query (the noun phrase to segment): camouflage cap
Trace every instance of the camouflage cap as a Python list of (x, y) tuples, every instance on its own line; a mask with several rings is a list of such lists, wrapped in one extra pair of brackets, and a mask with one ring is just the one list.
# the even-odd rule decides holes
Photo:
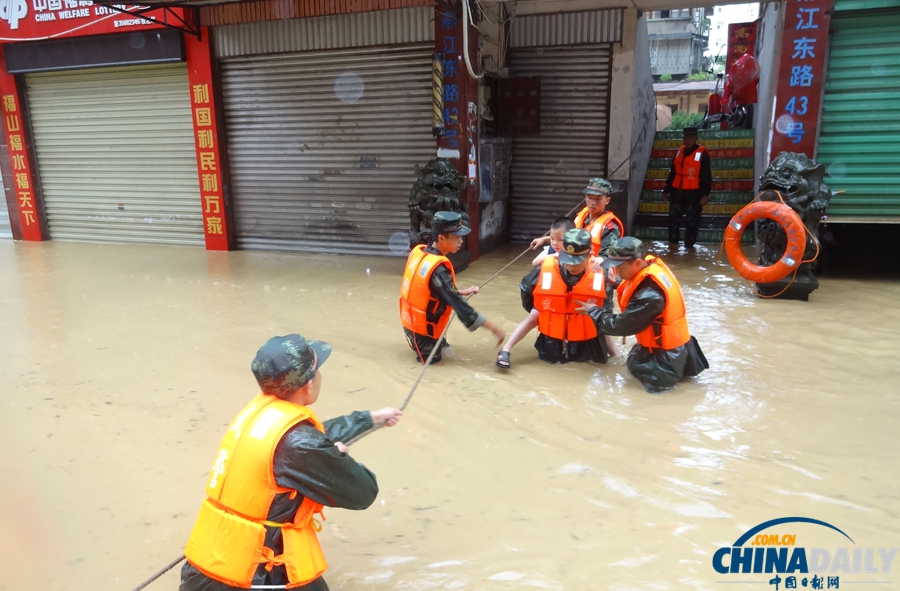
[(645, 255), (644, 247), (641, 241), (633, 237), (624, 237), (617, 240), (609, 249), (607, 258), (603, 259), (602, 266), (605, 268), (613, 268), (618, 266), (625, 262), (637, 259), (643, 259)]
[(591, 254), (591, 234), (583, 229), (571, 229), (564, 234), (563, 241), (563, 248), (558, 254), (560, 264), (575, 265), (582, 263)]
[(683, 130), (683, 137), (694, 137), (698, 136), (698, 128), (696, 127), (684, 127)]
[(461, 214), (448, 211), (439, 211), (434, 214), (432, 221), (432, 230), (435, 237), (443, 233), (449, 233), (461, 236), (465, 236), (472, 232), (470, 228), (464, 225)]
[(611, 194), (612, 190), (612, 184), (604, 178), (591, 178), (587, 186), (582, 192), (586, 195), (603, 195), (607, 196)]
[(321, 341), (309, 341), (297, 334), (270, 338), (259, 350), (251, 365), (252, 371), (264, 393), (282, 397), (287, 396), (300, 389), (314, 377), (317, 370), (331, 354), (332, 349), (330, 345)]

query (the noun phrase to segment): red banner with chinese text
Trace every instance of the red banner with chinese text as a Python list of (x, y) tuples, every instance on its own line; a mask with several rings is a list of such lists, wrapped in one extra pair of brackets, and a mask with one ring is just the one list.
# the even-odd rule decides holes
[(757, 32), (757, 21), (747, 23), (733, 23), (728, 25), (728, 30), (727, 53), (723, 72), (727, 73), (733, 64), (745, 54), (754, 55)]
[[(96, 5), (90, 0), (1, 0), (0, 5), (0, 43), (9, 42), (30, 41), (123, 32), (137, 30), (158, 28), (162, 26), (132, 15), (122, 13), (107, 6)], [(146, 16), (165, 22), (169, 19), (172, 24), (178, 24), (178, 19), (161, 9), (146, 13)], [(172, 12), (182, 19), (186, 18), (186, 10), (176, 7)], [(126, 10), (139, 8), (139, 5), (120, 5)], [(190, 12), (188, 18), (192, 18), (193, 12)]]
[(200, 39), (192, 35), (185, 35), (185, 46), (187, 59), (193, 122), (195, 134), (195, 146), (197, 155), (205, 238), (207, 250), (229, 250), (229, 235), (223, 189), (221, 162), (215, 105), (213, 98), (213, 80), (208, 28), (202, 27)]
[(825, 59), (833, 0), (787, 0), (780, 61), (772, 144), (770, 159), (774, 159), (781, 152), (800, 152), (814, 158), (820, 109), (825, 73)]
[[(35, 185), (27, 152), (27, 142), (24, 126), (23, 114), (14, 77), (6, 72), (5, 65), (0, 70), (0, 109), (2, 113), (11, 166), (12, 185), (21, 222), (23, 240), (34, 241), (44, 240), (40, 228), (40, 213), (34, 189)], [(16, 212), (9, 211), (11, 216)]]

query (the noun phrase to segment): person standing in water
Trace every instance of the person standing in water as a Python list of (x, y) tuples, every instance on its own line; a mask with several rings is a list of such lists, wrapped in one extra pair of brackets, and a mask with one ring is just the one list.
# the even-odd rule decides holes
[(646, 255), (641, 241), (632, 237), (618, 239), (601, 265), (608, 269), (615, 269), (621, 282), (617, 289), (618, 302), (622, 312), (616, 315), (611, 308), (584, 301), (579, 303), (577, 312), (588, 315), (600, 333), (613, 336), (636, 335), (637, 343), (628, 354), (627, 366), (632, 375), (639, 380), (649, 393), (659, 393), (673, 387), (684, 377), (698, 375), (709, 366), (697, 341), (689, 332), (683, 295), (679, 283), (670, 269), (661, 259), (651, 255)]
[(187, 562), (182, 566), (180, 591), (229, 591), (236, 588), (288, 587), (305, 591), (328, 591), (322, 575), (328, 566), (316, 535), (322, 527), (316, 517), (325, 506), (361, 510), (371, 506), (379, 492), (374, 474), (350, 457), (344, 442), (379, 425), (394, 426), (403, 412), (393, 408), (361, 412), (321, 422), (309, 407), (317, 401), (322, 383), (321, 367), (332, 352), (329, 344), (293, 334), (268, 340), (259, 350), (251, 366), (262, 393), (251, 400), (232, 422), (223, 439), (207, 483), (206, 495), (185, 550)]
[[(587, 362), (606, 363), (609, 353), (603, 336), (599, 335), (592, 320), (575, 312), (576, 300), (590, 301), (599, 306), (611, 306), (612, 290), (607, 288), (603, 270), (595, 272), (591, 260), (591, 235), (584, 229), (571, 229), (564, 234), (562, 249), (554, 256), (548, 257), (521, 282), (520, 287), (523, 306), (530, 314), (517, 328), (514, 334), (519, 341), (536, 325), (540, 333), (535, 343), (539, 358), (550, 363)], [(510, 369), (509, 349), (517, 342), (511, 338), (498, 355), (497, 366), (503, 369)]]
[[(433, 242), (430, 246), (418, 245), (412, 249), (407, 262), (401, 286), (399, 302), (401, 320), (409, 346), (415, 352), (420, 363), (425, 363), (440, 338), (454, 311), (467, 329), (473, 331), (483, 326), (497, 337), (499, 346), (506, 336), (503, 331), (472, 308), (463, 297), (478, 293), (478, 287), (474, 286), (461, 290), (457, 289), (454, 269), (447, 255), (458, 252), (463, 243), (463, 237), (470, 233), (470, 228), (464, 225), (460, 213), (440, 211), (434, 214), (432, 224)], [(436, 363), (441, 360), (441, 350), (448, 346), (445, 339), (431, 362)]]
[[(605, 257), (609, 246), (624, 234), (624, 226), (615, 214), (606, 209), (611, 199), (612, 183), (602, 178), (592, 178), (583, 192), (585, 196), (585, 206), (577, 215), (575, 219), (575, 227), (589, 232), (591, 236), (591, 253), (593, 257)], [(549, 242), (549, 236), (533, 240), (530, 247), (534, 249)]]

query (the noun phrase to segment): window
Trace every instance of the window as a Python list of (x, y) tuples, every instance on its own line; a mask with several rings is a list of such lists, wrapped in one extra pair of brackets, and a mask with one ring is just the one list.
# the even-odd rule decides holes
[(668, 104), (666, 105), (670, 108), (672, 113), (674, 113), (678, 111), (679, 109), (679, 105), (677, 104)]
[(668, 10), (663, 10), (661, 11), (660, 12), (660, 18), (669, 18), (670, 16), (670, 11)]

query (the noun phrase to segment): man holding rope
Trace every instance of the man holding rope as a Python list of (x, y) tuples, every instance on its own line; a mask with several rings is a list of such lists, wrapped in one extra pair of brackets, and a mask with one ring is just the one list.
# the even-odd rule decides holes
[(207, 483), (206, 496), (185, 551), (187, 561), (182, 569), (180, 591), (228, 591), (234, 588), (291, 588), (309, 591), (328, 591), (322, 575), (327, 565), (316, 534), (322, 528), (316, 516), (325, 506), (359, 510), (370, 507), (379, 492), (374, 474), (351, 458), (344, 443), (376, 427), (395, 425), (403, 412), (390, 407), (371, 412), (357, 412), (322, 423), (308, 407), (317, 401), (322, 383), (321, 367), (331, 353), (330, 345), (294, 334), (272, 338), (259, 350), (251, 368), (262, 390), (233, 421), (224, 437)]
[[(453, 267), (446, 255), (460, 251), (464, 237), (472, 230), (463, 224), (461, 215), (455, 212), (439, 211), (434, 214), (432, 224), (433, 242), (430, 246), (418, 245), (410, 253), (405, 270), (400, 292), (400, 315), (409, 347), (415, 351), (420, 363), (425, 363), (446, 329), (454, 310), (463, 324), (471, 332), (483, 326), (495, 334), (499, 346), (506, 336), (502, 330), (472, 308), (463, 297), (478, 293), (479, 288), (474, 286), (461, 290), (457, 289)], [(431, 362), (436, 363), (441, 360), (441, 351), (447, 344), (443, 341)]]

